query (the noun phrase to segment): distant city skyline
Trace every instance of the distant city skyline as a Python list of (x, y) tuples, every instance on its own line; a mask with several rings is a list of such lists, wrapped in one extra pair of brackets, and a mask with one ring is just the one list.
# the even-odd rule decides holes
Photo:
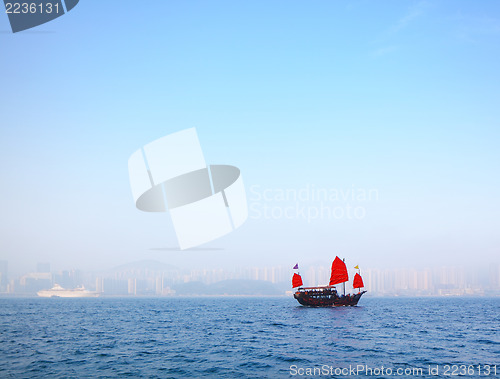
[[(101, 293), (105, 296), (168, 296), (188, 294), (193, 295), (205, 295), (208, 287), (216, 285), (217, 291), (224, 291), (225, 281), (271, 282), (276, 287), (261, 288), (257, 295), (269, 294), (282, 295), (292, 292), (291, 284), (292, 268), (283, 266), (237, 267), (230, 269), (219, 268), (213, 269), (183, 269), (153, 261), (134, 262), (105, 271), (95, 272), (73, 269), (58, 271), (50, 271), (50, 263), (38, 263), (36, 272), (30, 272), (17, 276), (4, 275), (4, 269), (8, 266), (8, 262), (0, 261), (0, 276), (1, 280), (0, 291), (3, 295), (35, 295), (38, 290), (47, 289), (56, 283), (66, 288), (74, 288), (81, 285)], [(410, 269), (406, 268), (390, 269), (365, 268), (361, 270), (349, 269), (350, 281), (346, 283), (346, 292), (353, 292), (351, 281), (355, 272), (360, 272), (364, 280), (365, 288), (371, 296), (500, 296), (500, 264), (480, 270), (468, 267), (445, 266), (422, 269)], [(328, 284), (330, 274), (330, 266), (315, 265), (299, 267), (305, 286), (319, 286)], [(233, 283), (227, 290), (234, 294), (239, 294)], [(244, 290), (246, 294), (253, 294), (248, 284)], [(181, 287), (191, 283), (200, 283), (195, 287)], [(343, 291), (343, 284), (336, 286)]]

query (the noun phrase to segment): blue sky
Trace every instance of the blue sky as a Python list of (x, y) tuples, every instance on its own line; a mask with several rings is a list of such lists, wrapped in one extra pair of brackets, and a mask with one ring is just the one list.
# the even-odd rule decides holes
[[(495, 1), (380, 2), (220, 1), (151, 1), (146, 3), (111, 1), (99, 2), (83, 1), (65, 16), (26, 32), (11, 34), (6, 15), (0, 17), (1, 73), (0, 171), (3, 179), (0, 189), (0, 259), (8, 259), (12, 267), (32, 267), (38, 261), (51, 261), (54, 267), (103, 267), (140, 259), (158, 259), (187, 268), (195, 260), (201, 265), (274, 265), (307, 260), (329, 261), (337, 254), (373, 266), (431, 266), (436, 264), (463, 263), (474, 256), (480, 265), (498, 261), (500, 242), (498, 233), (500, 138), (500, 5)], [(367, 209), (363, 220), (249, 219), (242, 228), (205, 246), (222, 250), (179, 252), (151, 250), (177, 245), (168, 216), (143, 213), (134, 208), (128, 181), (127, 160), (131, 153), (154, 139), (190, 127), (196, 127), (207, 162), (238, 165), (250, 196), (250, 188), (270, 189), (333, 188), (378, 189), (378, 200), (356, 204)], [(265, 205), (282, 209), (294, 202), (279, 202)]]

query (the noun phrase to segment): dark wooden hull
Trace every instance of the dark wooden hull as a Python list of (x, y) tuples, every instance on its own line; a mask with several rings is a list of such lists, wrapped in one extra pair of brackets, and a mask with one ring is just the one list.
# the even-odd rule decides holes
[(300, 290), (294, 293), (294, 297), (301, 305), (313, 307), (324, 307), (347, 306), (356, 306), (361, 296), (367, 291), (363, 291), (359, 293), (350, 295), (343, 295), (339, 296), (336, 291), (334, 291), (327, 289), (322, 290), (318, 290), (302, 291)]

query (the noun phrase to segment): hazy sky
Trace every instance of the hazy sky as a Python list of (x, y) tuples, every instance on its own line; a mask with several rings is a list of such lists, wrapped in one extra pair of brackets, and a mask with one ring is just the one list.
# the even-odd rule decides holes
[[(0, 260), (8, 260), (12, 268), (33, 269), (38, 261), (51, 261), (53, 269), (108, 267), (139, 259), (156, 259), (179, 266), (292, 265), (298, 262), (331, 261), (337, 254), (360, 266), (428, 266), (465, 263), (470, 259), (482, 265), (500, 261), (500, 236), (497, 216), (500, 211), (500, 3), (496, 1), (353, 1), (144, 1), (83, 1), (68, 14), (50, 23), (12, 35), (6, 14), (0, 14), (0, 107)], [(195, 126), (208, 164), (234, 164), (241, 169), (250, 207), (249, 219), (240, 229), (193, 251), (176, 251), (177, 243), (168, 214), (143, 213), (135, 208), (129, 185), (127, 162), (132, 152), (161, 136)], [(346, 199), (313, 199), (314, 191), (348, 195)], [(308, 220), (304, 213), (323, 209), (323, 216)], [(358, 208), (358, 218), (347, 218), (347, 207)], [(349, 198), (352, 190), (374, 196)], [(337, 217), (328, 217), (328, 212), (335, 209)], [(266, 218), (265, 207), (273, 213)]]

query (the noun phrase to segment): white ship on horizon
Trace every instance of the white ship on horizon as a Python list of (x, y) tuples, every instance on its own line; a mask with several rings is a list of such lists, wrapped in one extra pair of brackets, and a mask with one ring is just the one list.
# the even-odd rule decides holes
[(41, 297), (66, 297), (64, 298), (73, 297), (71, 298), (80, 297), (98, 297), (101, 293), (86, 290), (83, 286), (73, 289), (65, 289), (58, 284), (55, 284), (51, 289), (47, 290), (41, 290), (37, 292), (37, 295)]

